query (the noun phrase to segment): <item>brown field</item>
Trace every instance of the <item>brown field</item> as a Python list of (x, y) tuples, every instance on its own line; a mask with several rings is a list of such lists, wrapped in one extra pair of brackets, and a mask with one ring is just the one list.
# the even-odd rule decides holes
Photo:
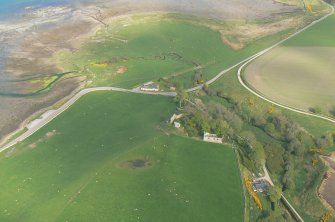
[(265, 24), (251, 23), (240, 24), (235, 26), (229, 27), (222, 29), (218, 29), (221, 34), (221, 38), (224, 43), (228, 45), (235, 50), (239, 50), (245, 47), (249, 43), (257, 39), (265, 36), (274, 34), (287, 29), (294, 28), (301, 26), (304, 22), (304, 17), (298, 14), (297, 16), (291, 17), (285, 19), (281, 19), (277, 21), (272, 21)]
[(324, 180), (321, 186), (319, 191), (322, 198), (335, 210), (335, 153), (334, 155), (333, 153), (332, 158), (326, 157), (324, 159), (327, 163), (327, 164), (330, 168), (330, 169), (327, 173), (327, 179)]

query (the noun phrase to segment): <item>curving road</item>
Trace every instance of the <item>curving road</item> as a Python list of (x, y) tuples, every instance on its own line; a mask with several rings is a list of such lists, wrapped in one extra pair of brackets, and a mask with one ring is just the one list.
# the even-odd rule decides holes
[(144, 94), (157, 95), (168, 96), (172, 96), (172, 97), (176, 96), (176, 92), (157, 92), (153, 93), (149, 92), (144, 92), (137, 89), (132, 89), (132, 90), (114, 87), (96, 87), (94, 88), (90, 88), (84, 89), (79, 92), (74, 96), (58, 109), (53, 111), (52, 113), (45, 118), (40, 120), (37, 124), (30, 128), (24, 133), (15, 139), (11, 141), (2, 147), (1, 146), (0, 152), (2, 152), (7, 149), (26, 139), (48, 123), (66, 110), (72, 105), (79, 99), (83, 96), (91, 92), (98, 91), (114, 91), (131, 93)]
[(297, 32), (287, 38), (284, 39), (270, 47), (256, 54), (243, 63), (238, 70), (237, 75), (239, 81), (242, 86), (250, 92), (256, 96), (272, 104), (285, 109), (298, 113), (318, 118), (326, 120), (330, 122), (335, 123), (335, 119), (325, 116), (317, 114), (315, 114), (296, 108), (284, 105), (274, 101), (268, 98), (250, 87), (244, 81), (242, 77), (243, 73), (242, 72), (245, 67), (253, 61), (286, 41), (292, 38), (315, 25), (324, 20), (330, 16), (334, 14), (335, 10), (333, 6), (327, 3), (325, 3), (331, 7), (331, 12), (323, 17), (313, 22)]
[[(280, 107), (299, 113), (319, 118), (335, 123), (335, 119), (330, 118), (325, 116), (314, 114), (295, 108), (284, 105), (271, 100), (250, 88), (243, 80), (241, 76), (242, 71), (244, 67), (254, 60), (286, 41), (299, 34), (309, 28), (313, 26), (322, 21), (334, 13), (335, 9), (330, 4), (326, 3), (331, 7), (332, 11), (328, 14), (318, 20), (314, 21), (289, 37), (284, 39), (281, 41), (262, 51), (253, 55), (242, 61), (222, 71), (217, 75), (213, 78), (204, 84), (210, 85), (216, 81), (225, 74), (230, 71), (239, 66), (238, 75), (238, 79), (242, 86), (255, 95), (260, 98)], [(132, 90), (114, 87), (98, 87), (92, 88), (84, 89), (78, 93), (63, 105), (63, 106), (56, 110), (50, 115), (46, 118), (41, 120), (40, 122), (23, 134), (17, 138), (0, 148), (0, 152), (5, 150), (22, 141), (34, 133), (39, 129), (48, 123), (53, 119), (63, 112), (84, 95), (90, 92), (97, 91), (107, 91), (105, 90), (114, 91), (125, 92), (143, 94), (147, 94), (169, 96), (176, 96), (176, 92), (145, 92), (141, 91), (137, 88)], [(186, 90), (186, 92), (190, 92), (195, 91), (201, 89), (204, 85), (200, 85)]]
[[(260, 52), (253, 55), (229, 68), (222, 71), (217, 75), (213, 78), (204, 84), (210, 85), (222, 76), (228, 72), (239, 66), (240, 66), (237, 73), (238, 79), (241, 85), (250, 92), (262, 99), (282, 108), (298, 113), (319, 118), (335, 123), (335, 119), (330, 118), (325, 116), (314, 114), (292, 107), (286, 106), (282, 104), (276, 102), (262, 95), (251, 88), (244, 82), (241, 76), (244, 68), (250, 63), (259, 57), (288, 40), (317, 24), (333, 14), (335, 10), (333, 6), (327, 3), (331, 7), (331, 11), (330, 13), (306, 26), (289, 37), (284, 39), (279, 42)], [(153, 92), (155, 93), (141, 91), (138, 89), (132, 89), (132, 90), (114, 87), (98, 87), (94, 88), (90, 88), (84, 89), (79, 92), (62, 106), (58, 109), (54, 111), (48, 116), (44, 119), (41, 119), (40, 122), (18, 137), (1, 148), (0, 149), (0, 153), (7, 149), (26, 139), (59, 115), (66, 110), (72, 105), (79, 99), (83, 96), (91, 92), (98, 91), (115, 91), (132, 93), (145, 94), (168, 96), (176, 96), (176, 92)], [(294, 208), (282, 194), (282, 199), (301, 222), (305, 222), (302, 218)], [(185, 92), (190, 92), (195, 91), (200, 89), (204, 86), (200, 85), (189, 89)], [(273, 185), (272, 181), (270, 177), (266, 168), (264, 166), (264, 172), (267, 178), (271, 185)]]
[[(253, 61), (284, 42), (290, 39), (315, 25), (324, 20), (330, 16), (334, 14), (335, 10), (333, 6), (325, 2), (325, 3), (331, 7), (331, 12), (323, 17), (313, 22), (297, 32), (287, 38), (284, 39), (270, 47), (256, 54), (243, 63), (238, 70), (237, 75), (239, 81), (242, 86), (250, 92), (256, 96), (279, 107), (298, 113), (322, 119), (330, 122), (335, 123), (335, 119), (326, 116), (310, 113), (300, 109), (292, 107), (287, 106), (274, 101), (270, 99), (258, 92), (249, 87), (243, 80), (242, 76), (242, 72), (245, 67)], [(304, 222), (303, 218), (302, 218), (296, 210), (290, 203), (282, 193), (282, 199), (286, 204), (287, 206), (295, 216), (298, 221)], [(267, 181), (273, 186), (273, 183), (265, 166), (264, 167), (264, 172), (266, 176)]]

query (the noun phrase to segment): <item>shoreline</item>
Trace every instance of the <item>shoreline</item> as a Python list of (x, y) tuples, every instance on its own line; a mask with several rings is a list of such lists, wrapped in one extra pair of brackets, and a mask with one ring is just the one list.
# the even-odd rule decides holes
[[(161, 4), (151, 5), (148, 10), (145, 6), (149, 3), (145, 1), (138, 5), (126, 8), (118, 3), (115, 3), (115, 8), (99, 7), (102, 5), (91, 3), (84, 4), (80, 7), (74, 7), (70, 5), (58, 6), (51, 6), (42, 8), (32, 9), (27, 16), (22, 16), (13, 23), (0, 22), (0, 40), (2, 37), (11, 39), (11, 35), (19, 35), (28, 32), (32, 27), (51, 23), (53, 24), (57, 24), (67, 19), (71, 22), (89, 22), (92, 26), (89, 31), (73, 37), (68, 41), (75, 46), (79, 45), (91, 36), (94, 36), (99, 29), (103, 28), (103, 24), (90, 17), (97, 12), (96, 10), (103, 12), (107, 16), (102, 19), (107, 23), (111, 23), (115, 20), (134, 15), (139, 15), (143, 14), (148, 15), (178, 13), (193, 15), (198, 11), (204, 12), (212, 9), (204, 9), (200, 7), (194, 9), (179, 7), (179, 4), (174, 1), (169, 2), (170, 7), (164, 8)], [(26, 118), (24, 114), (20, 114), (24, 120), (19, 123), (15, 122), (12, 126), (12, 128), (19, 126), (17, 129), (9, 133), (4, 133), (4, 135), (0, 137), (0, 144), (2, 145), (17, 133), (24, 129), (26, 124), (38, 115), (44, 114), (42, 113), (48, 110), (61, 101), (66, 100), (78, 91), (78, 87), (67, 96), (57, 100), (53, 105), (49, 105), (35, 111)], [(241, 10), (238, 15), (232, 17), (253, 18), (265, 17), (269, 14), (257, 14)], [(271, 3), (278, 13), (283, 12), (280, 10), (291, 11), (296, 7), (285, 5), (282, 8), (274, 4), (281, 5), (276, 3)], [(224, 18), (216, 18), (222, 20), (227, 20), (233, 15), (225, 15)], [(21, 51), (15, 52), (15, 49), (11, 48), (10, 51), (14, 51), (14, 54)], [(185, 2), (185, 6), (193, 2)], [(260, 8), (259, 12), (264, 11), (264, 8)], [(57, 49), (53, 54), (60, 52)], [(12, 78), (11, 73), (9, 73), (8, 77)], [(216, 15), (206, 14), (210, 17)], [(227, 11), (224, 8), (219, 11)], [(56, 68), (61, 68), (56, 64), (55, 64)], [(9, 35), (1, 36), (4, 33)], [(202, 13), (198, 16), (203, 17)], [(222, 3), (216, 3), (214, 4), (224, 4)], [(114, 5), (114, 2), (109, 5)], [(5, 125), (7, 128), (9, 125)]]
[(51, 105), (41, 109), (36, 110), (33, 114), (29, 115), (24, 121), (20, 123), (18, 128), (10, 133), (3, 136), (0, 140), (0, 147), (2, 147), (9, 143), (16, 138), (14, 138), (14, 136), (23, 131), (27, 128), (29, 124), (38, 119), (46, 113), (52, 110), (57, 109), (57, 104), (61, 103), (65, 103), (68, 101), (79, 92), (85, 88), (84, 84), (80, 84), (79, 86), (68, 95), (57, 101)]
[[(102, 26), (83, 14), (82, 10), (92, 6), (88, 5), (84, 5), (76, 8), (68, 4), (60, 6), (51, 6), (27, 10), (22, 14), (16, 18), (8, 20), (0, 20), (0, 47), (2, 46), (7, 50), (3, 60), (4, 66), (0, 71), (2, 74), (1, 80), (6, 88), (6, 83), (12, 80), (24, 78), (27, 73), (41, 73), (36, 75), (43, 77), (45, 73), (57, 72), (57, 65), (53, 61), (47, 60), (52, 58), (54, 53), (67, 48), (75, 48), (74, 44), (86, 39)], [(10, 104), (15, 100), (15, 106), (6, 105), (1, 110), (3, 114), (0, 117), (1, 126), (0, 143), (1, 146), (5, 144), (26, 128), (27, 124), (34, 119), (61, 102), (65, 102), (82, 89), (86, 83), (82, 83), (83, 79), (80, 77), (71, 77), (59, 80), (50, 91), (37, 97), (22, 98), (0, 97), (0, 103)], [(37, 55), (39, 48), (46, 49), (51, 41), (60, 42), (64, 41), (63, 39), (57, 40), (46, 40), (59, 28), (62, 30), (69, 30), (79, 24), (83, 28), (73, 34), (70, 31), (64, 39), (68, 41), (67, 45), (60, 45), (47, 50), (53, 53), (48, 55), (42, 52), (41, 55)], [(11, 69), (9, 65), (9, 61), (19, 62), (15, 58), (21, 59), (22, 58), (35, 59), (35, 68), (30, 69), (27, 65)], [(34, 105), (26, 106), (27, 102)], [(20, 106), (26, 109), (21, 110)], [(68, 24), (72, 27), (67, 28)]]
[(30, 127), (27, 131), (10, 141), (4, 144), (4, 146), (0, 147), (0, 153), (12, 147), (23, 141), (28, 138), (47, 124), (60, 115), (74, 104), (78, 100), (83, 96), (89, 93), (97, 91), (113, 91), (126, 93), (130, 93), (146, 95), (164, 96), (171, 97), (175, 97), (177, 94), (174, 92), (149, 92), (143, 91), (136, 89), (127, 89), (115, 87), (95, 87), (91, 88), (85, 88), (77, 92), (68, 100), (59, 107), (57, 109), (46, 111), (42, 116), (37, 123)]

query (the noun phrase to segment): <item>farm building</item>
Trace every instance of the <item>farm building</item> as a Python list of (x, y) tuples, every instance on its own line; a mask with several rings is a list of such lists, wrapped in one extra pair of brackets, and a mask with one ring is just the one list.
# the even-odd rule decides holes
[(267, 191), (268, 187), (269, 187), (269, 183), (265, 180), (263, 179), (257, 180), (258, 179), (254, 180), (252, 185), (253, 187), (254, 192), (262, 192), (260, 193)]
[(181, 126), (182, 125), (178, 122), (174, 122), (174, 127), (176, 128), (180, 128)]
[(175, 123), (173, 122), (183, 117), (183, 114), (173, 114), (173, 115), (170, 119), (170, 124)]
[(212, 134), (205, 132), (204, 131), (203, 141), (215, 143), (223, 143), (223, 138), (218, 137), (216, 134)]
[(157, 84), (149, 83), (151, 84), (146, 84), (142, 85), (140, 89), (141, 91), (154, 92), (158, 92), (159, 90), (159, 86)]
[(171, 91), (176, 91), (176, 87), (172, 86), (170, 88)]

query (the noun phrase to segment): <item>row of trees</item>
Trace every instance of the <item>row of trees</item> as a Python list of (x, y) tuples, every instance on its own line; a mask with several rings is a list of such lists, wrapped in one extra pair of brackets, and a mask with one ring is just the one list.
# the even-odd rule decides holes
[[(324, 154), (324, 149), (330, 146), (334, 146), (334, 135), (330, 133), (320, 137), (315, 137), (303, 128), (272, 106), (270, 108), (262, 107), (255, 107), (255, 101), (249, 98), (231, 97), (223, 91), (217, 91), (212, 89), (205, 85), (203, 91), (209, 96), (213, 96), (222, 98), (221, 102), (208, 102), (199, 108), (195, 104), (185, 103), (184, 110), (184, 116), (182, 123), (187, 133), (191, 136), (202, 136), (204, 131), (211, 132), (223, 136), (226, 141), (236, 144), (238, 148), (238, 152), (243, 165), (253, 173), (261, 172), (261, 166), (265, 163), (272, 175), (276, 175), (277, 181), (281, 183), (281, 187), (274, 191), (270, 189), (268, 193), (268, 198), (273, 206), (271, 213), (268, 209), (264, 210), (259, 219), (263, 221), (282, 221), (291, 216), (278, 206), (278, 194), (285, 190), (297, 192), (301, 201), (302, 207), (307, 204), (310, 199), (307, 195), (311, 192), (307, 189), (314, 189), (324, 171), (324, 167), (322, 163), (319, 159), (319, 154)], [(304, 175), (304, 189), (297, 189), (297, 176)]]
[[(239, 97), (229, 97), (224, 91), (218, 92), (206, 90), (207, 95), (216, 95), (228, 101), (232, 106), (232, 110), (245, 122), (258, 128), (268, 135), (272, 139), (265, 139), (260, 141), (264, 149), (267, 167), (273, 176), (275, 174), (282, 186), (281, 190), (285, 190), (299, 197), (301, 207), (309, 208), (318, 201), (317, 197), (311, 196), (311, 193), (315, 194), (315, 189), (319, 184), (325, 170), (325, 166), (320, 159), (319, 155), (325, 155), (328, 147), (334, 146), (334, 133), (329, 133), (318, 137), (311, 134), (306, 130), (290, 119), (271, 105), (268, 109), (264, 107), (256, 107), (255, 102), (249, 98), (239, 99)], [(263, 221), (284, 221), (291, 216), (281, 210), (274, 210), (270, 212), (265, 211), (259, 220)], [(243, 160), (243, 164), (252, 170), (251, 158), (258, 162), (257, 156), (253, 156), (248, 152), (240, 152)], [(304, 181), (303, 186), (299, 185), (298, 179)], [(271, 202), (274, 203), (271, 199), (271, 189), (268, 194)], [(320, 215), (313, 215), (317, 217)]]

